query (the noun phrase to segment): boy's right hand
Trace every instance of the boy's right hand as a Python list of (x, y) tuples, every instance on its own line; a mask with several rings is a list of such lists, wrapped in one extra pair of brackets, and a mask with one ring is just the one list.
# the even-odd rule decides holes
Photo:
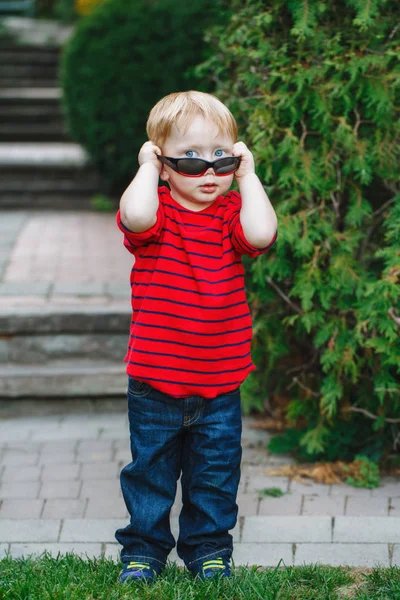
[(146, 163), (152, 163), (157, 169), (159, 173), (161, 171), (162, 163), (157, 159), (157, 155), (161, 155), (161, 149), (150, 141), (146, 141), (143, 145), (140, 150), (138, 157), (138, 161), (140, 166)]

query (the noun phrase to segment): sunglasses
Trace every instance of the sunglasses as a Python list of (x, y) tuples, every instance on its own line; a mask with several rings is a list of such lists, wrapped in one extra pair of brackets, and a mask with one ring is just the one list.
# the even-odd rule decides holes
[(232, 156), (219, 159), (211, 162), (200, 158), (174, 158), (158, 155), (158, 159), (178, 173), (190, 177), (199, 177), (205, 174), (209, 168), (213, 169), (216, 176), (223, 176), (233, 174), (239, 167), (241, 158), (239, 157)]

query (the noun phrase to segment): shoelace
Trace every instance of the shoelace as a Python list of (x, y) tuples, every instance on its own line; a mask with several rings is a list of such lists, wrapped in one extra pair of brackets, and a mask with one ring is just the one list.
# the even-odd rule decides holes
[(150, 570), (150, 565), (151, 564), (142, 562), (130, 561), (126, 568), (129, 569), (136, 570), (134, 571), (146, 570)]
[(222, 558), (218, 558), (204, 562), (202, 566), (203, 570), (203, 573), (205, 573), (209, 570), (214, 570), (223, 569), (227, 568), (223, 562)]

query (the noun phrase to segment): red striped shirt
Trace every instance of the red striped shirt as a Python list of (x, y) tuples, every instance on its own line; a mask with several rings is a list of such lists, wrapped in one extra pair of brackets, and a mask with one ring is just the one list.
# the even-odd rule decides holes
[(201, 396), (211, 398), (237, 388), (254, 368), (250, 352), (252, 324), (244, 287), (244, 268), (241, 261), (242, 253), (254, 257), (266, 252), (275, 242), (277, 233), (269, 246), (258, 250), (247, 242), (240, 221), (241, 198), (237, 192), (231, 191), (225, 196), (219, 196), (212, 205), (198, 212), (185, 209), (173, 199), (167, 187), (160, 187), (157, 220), (153, 227), (142, 233), (132, 233), (122, 224), (119, 210), (117, 214), (117, 223), (124, 235), (123, 245), (136, 257), (130, 278), (131, 288), (132, 318), (127, 352), (124, 360), (127, 364), (126, 372), (137, 379), (148, 383), (157, 389), (174, 397)]

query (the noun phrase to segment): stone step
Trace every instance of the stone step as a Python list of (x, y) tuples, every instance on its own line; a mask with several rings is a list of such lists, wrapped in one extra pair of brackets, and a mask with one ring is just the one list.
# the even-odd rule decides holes
[(12, 194), (0, 194), (0, 215), (2, 210), (12, 210), (29, 209), (33, 210), (44, 209), (53, 209), (59, 211), (68, 211), (73, 210), (77, 211), (84, 210), (93, 210), (92, 200), (94, 193), (100, 190), (87, 191), (77, 190), (73, 192), (37, 193), (22, 191)]
[(25, 122), (17, 121), (6, 123), (2, 122), (2, 118), (0, 118), (0, 142), (15, 142), (19, 141), (24, 142), (34, 142), (69, 141), (70, 137), (63, 120), (59, 119), (53, 119), (46, 122)]
[(130, 309), (110, 306), (88, 306), (84, 308), (78, 306), (62, 307), (37, 307), (0, 310), (0, 333), (1, 339), (11, 339), (16, 336), (30, 335), (91, 334), (113, 334), (118, 333), (128, 335), (131, 316)]
[(6, 171), (0, 168), (0, 210), (23, 209), (93, 210), (92, 201), (94, 194), (103, 192), (103, 186), (99, 176), (94, 170), (89, 168), (83, 169), (39, 169)]
[(12, 100), (0, 100), (0, 122), (8, 123), (12, 121), (23, 122), (31, 122), (35, 123), (40, 120), (45, 123), (49, 120), (56, 118), (62, 121), (63, 115), (61, 107), (58, 101), (39, 101), (17, 103)]
[(32, 364), (17, 364), (9, 363), (5, 365), (0, 365), (0, 398), (54, 398), (123, 396), (126, 392), (126, 383), (125, 362), (111, 362), (95, 360), (84, 360), (80, 358), (60, 361), (52, 361), (42, 365)]
[(99, 179), (95, 172), (91, 168), (81, 169), (37, 169), (24, 169), (6, 170), (0, 168), (0, 194), (20, 193), (21, 189), (34, 193), (44, 193), (71, 192), (78, 189), (85, 191), (91, 191), (95, 190), (99, 184)]
[[(11, 16), (2, 18), (2, 26), (10, 33), (12, 37), (21, 48), (21, 50), (28, 48), (32, 54), (37, 50), (40, 52), (47, 51), (55, 51), (64, 45), (66, 41), (70, 38), (74, 30), (74, 26), (66, 26), (61, 24), (57, 21), (33, 18)], [(3, 48), (13, 47), (17, 44), (4, 42)]]
[(21, 104), (23, 105), (35, 103), (42, 103), (57, 102), (61, 99), (62, 95), (61, 89), (52, 87), (49, 88), (36, 86), (33, 88), (29, 87), (25, 88), (21, 87), (17, 88), (12, 87), (7, 88), (3, 85), (0, 89), (0, 105), (3, 103), (13, 102), (15, 104)]
[(26, 76), (15, 78), (9, 76), (7, 77), (2, 77), (1, 82), (1, 86), (4, 88), (25, 88), (29, 87), (36, 88), (47, 88), (58, 87), (59, 83), (58, 78), (47, 78), (42, 76), (38, 77), (28, 77)]
[(0, 210), (9, 209), (37, 209), (47, 208), (61, 210), (71, 210), (92, 209), (91, 199), (93, 195), (104, 191), (104, 186), (100, 176), (89, 163), (80, 148), (73, 144), (9, 144), (0, 144)]
[(82, 147), (77, 144), (69, 143), (23, 143), (19, 144), (3, 143), (0, 146), (0, 170), (4, 171), (5, 167), (10, 168), (34, 167), (67, 169), (73, 167), (83, 168), (89, 164), (89, 160), (88, 156)]
[(58, 307), (38, 307), (3, 310), (0, 313), (0, 397), (39, 397), (102, 396), (124, 394), (126, 390), (126, 379), (124, 357), (126, 350), (131, 315), (127, 308), (104, 306), (97, 307), (91, 306), (72, 306), (68, 308)]
[(57, 66), (60, 59), (60, 51), (56, 48), (35, 46), (17, 45), (11, 45), (7, 46), (3, 45), (0, 48), (0, 64), (5, 65), (9, 64), (16, 65), (32, 65)]
[[(53, 65), (31, 64), (2, 64), (0, 61), (0, 85), (3, 85), (2, 81), (9, 79), (33, 78), (35, 79), (58, 79), (58, 64)], [(1, 55), (0, 60), (1, 62)]]

